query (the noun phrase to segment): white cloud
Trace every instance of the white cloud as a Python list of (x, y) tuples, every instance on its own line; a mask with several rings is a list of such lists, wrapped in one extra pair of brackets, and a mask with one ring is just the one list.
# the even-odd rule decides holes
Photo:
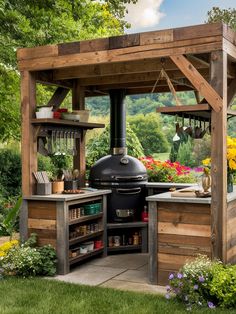
[(160, 20), (165, 14), (160, 11), (160, 7), (162, 3), (165, 0), (137, 0), (139, 1), (135, 4), (129, 4), (127, 5), (128, 13), (125, 18), (127, 22), (131, 23), (131, 28), (132, 30), (144, 28), (150, 28), (158, 24)]

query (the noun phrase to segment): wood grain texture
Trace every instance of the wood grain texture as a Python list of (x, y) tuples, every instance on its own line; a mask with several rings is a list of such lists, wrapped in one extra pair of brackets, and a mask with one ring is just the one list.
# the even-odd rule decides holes
[(97, 39), (82, 41), (80, 43), (80, 51), (81, 53), (86, 52), (98, 51), (107, 50), (109, 49), (109, 39), (107, 38), (100, 38), (102, 39)]
[(78, 53), (80, 53), (80, 42), (70, 42), (72, 43), (67, 43), (59, 44), (58, 47), (58, 54), (59, 56), (64, 55), (68, 55)]
[(31, 229), (45, 229), (56, 230), (56, 220), (48, 219), (37, 219), (29, 218), (28, 221), (28, 228)]
[(27, 196), (32, 195), (35, 189), (35, 181), (32, 173), (37, 170), (37, 143), (34, 139), (33, 135), (34, 131), (31, 121), (35, 113), (36, 107), (36, 86), (35, 75), (32, 73), (24, 71), (26, 72), (21, 72), (21, 132), (22, 136), (21, 143), (21, 150), (22, 172), (22, 192), (23, 196)]
[(221, 23), (213, 23), (211, 24), (204, 24), (200, 25), (183, 27), (179, 28), (175, 28), (173, 31), (173, 39), (176, 40), (181, 40), (195, 38), (207, 37), (223, 35), (223, 24)]
[(190, 236), (209, 237), (210, 237), (210, 226), (208, 225), (204, 225), (184, 224), (180, 223), (176, 224), (167, 222), (159, 222), (158, 225), (158, 233), (165, 234), (181, 235)]
[(109, 37), (109, 49), (115, 49), (128, 47), (139, 46), (140, 44), (140, 34), (128, 34), (130, 35), (126, 35), (111, 37)]
[(204, 225), (210, 225), (210, 215), (204, 214), (200, 214), (197, 212), (192, 213), (182, 212), (173, 212), (170, 210), (160, 210), (159, 208), (158, 213), (158, 220), (162, 222), (170, 222), (176, 225), (180, 223), (185, 224)]
[(180, 269), (180, 267), (184, 265), (187, 261), (191, 261), (195, 259), (196, 257), (197, 256), (181, 255), (159, 253), (157, 256), (158, 262), (158, 268), (159, 270), (172, 271), (176, 271)]
[(51, 202), (43, 201), (45, 202), (33, 201), (29, 201), (28, 204), (28, 217), (31, 218), (42, 219), (46, 219), (55, 220), (56, 218), (56, 207), (55, 202)]
[(221, 111), (223, 105), (223, 101), (221, 97), (216, 91), (201, 75), (198, 71), (187, 59), (187, 58), (182, 55), (178, 55), (180, 56), (171, 56), (172, 61), (174, 62), (190, 81), (201, 95), (206, 99), (213, 109), (217, 112)]
[(51, 98), (47, 104), (47, 106), (53, 106), (54, 111), (55, 110), (58, 109), (68, 94), (70, 90), (67, 88), (62, 87), (58, 87), (55, 91)]
[(210, 242), (210, 237), (200, 237), (192, 236), (178, 235), (173, 236), (172, 234), (158, 234), (158, 237), (159, 243), (165, 243), (173, 245), (177, 245), (181, 246), (190, 247), (194, 246), (195, 247), (210, 247), (211, 241)]
[(143, 33), (140, 34), (140, 45), (147, 45), (159, 43), (173, 42), (173, 29), (170, 30), (156, 31), (155, 31)]
[(221, 51), (211, 53), (211, 85), (223, 99), (223, 106), (221, 111), (219, 112), (212, 110), (211, 119), (211, 168), (212, 184), (211, 189), (212, 193), (211, 204), (211, 226), (212, 248), (213, 258), (219, 258), (224, 262), (226, 262), (226, 246), (227, 224), (226, 219), (227, 203), (227, 167), (226, 152), (227, 118), (227, 57), (226, 52)]
[(56, 45), (45, 45), (47, 46), (42, 46), (30, 48), (21, 48), (17, 50), (17, 58), (18, 60), (22, 60), (38, 58), (44, 58), (45, 56), (52, 57), (58, 56), (58, 46)]

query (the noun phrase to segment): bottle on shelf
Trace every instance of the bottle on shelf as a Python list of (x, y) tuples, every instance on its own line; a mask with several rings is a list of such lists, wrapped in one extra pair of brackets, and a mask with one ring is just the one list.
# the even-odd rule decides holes
[(139, 236), (137, 232), (135, 232), (135, 234), (133, 236), (133, 245), (139, 245)]
[(141, 214), (141, 218), (143, 222), (148, 222), (148, 211), (147, 206), (144, 206), (143, 212)]

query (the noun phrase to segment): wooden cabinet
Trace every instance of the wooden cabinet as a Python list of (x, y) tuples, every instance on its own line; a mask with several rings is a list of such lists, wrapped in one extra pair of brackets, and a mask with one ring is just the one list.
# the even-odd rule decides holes
[[(38, 236), (38, 245), (50, 244), (54, 246), (57, 252), (58, 266), (58, 274), (65, 274), (69, 272), (72, 265), (86, 260), (94, 256), (107, 254), (106, 231), (106, 195), (110, 193), (110, 190), (100, 190), (92, 192), (87, 192), (77, 195), (68, 195), (32, 196), (24, 199), (22, 210), (25, 216), (21, 224), (21, 234), (23, 239), (28, 237), (29, 234), (35, 232)], [(96, 210), (90, 211), (84, 209), (90, 207), (95, 204), (99, 204)], [(88, 242), (93, 243), (93, 247), (87, 250), (82, 249), (89, 246)]]

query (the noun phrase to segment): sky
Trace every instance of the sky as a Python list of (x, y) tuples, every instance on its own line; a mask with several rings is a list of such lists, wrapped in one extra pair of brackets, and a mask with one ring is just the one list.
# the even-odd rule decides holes
[(129, 12), (126, 16), (126, 20), (133, 26), (125, 32), (130, 33), (141, 32), (155, 30), (173, 28), (204, 23), (207, 19), (207, 13), (214, 5), (225, 9), (232, 8), (236, 8), (236, 0), (138, 0), (138, 3), (134, 5), (132, 4), (126, 6)]

